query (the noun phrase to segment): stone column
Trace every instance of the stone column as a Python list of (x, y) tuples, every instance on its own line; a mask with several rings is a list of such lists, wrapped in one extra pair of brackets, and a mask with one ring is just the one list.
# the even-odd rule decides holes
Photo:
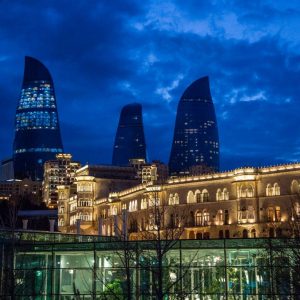
[(118, 236), (119, 238), (120, 232), (120, 231), (118, 227), (118, 216), (116, 215), (115, 214), (113, 218), (114, 226), (114, 236)]
[(81, 226), (81, 219), (77, 219), (76, 222), (76, 233), (79, 234), (81, 233), (80, 224)]
[(23, 229), (23, 230), (27, 230), (28, 224), (28, 219), (22, 219)]
[(55, 230), (54, 231), (55, 227), (55, 219), (54, 218), (50, 218), (49, 220), (50, 228), (50, 232), (54, 232)]
[(98, 219), (98, 235), (101, 236), (103, 235), (102, 228), (103, 224), (103, 220), (100, 216)]

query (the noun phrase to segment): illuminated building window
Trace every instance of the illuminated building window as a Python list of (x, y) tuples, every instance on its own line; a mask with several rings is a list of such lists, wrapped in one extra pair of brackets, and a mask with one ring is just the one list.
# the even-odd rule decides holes
[(225, 187), (223, 190), (223, 200), (229, 200), (229, 193), (227, 189)]
[(216, 217), (216, 225), (222, 225), (223, 223), (223, 210), (218, 210)]
[(254, 190), (252, 186), (250, 185), (244, 185), (240, 186), (240, 187), (238, 191), (238, 196), (241, 198), (249, 198), (254, 197)]
[(297, 180), (293, 180), (291, 184), (291, 193), (294, 194), (299, 194), (300, 190), (300, 186), (298, 181)]
[(280, 195), (280, 185), (279, 187), (278, 183), (275, 183), (273, 187), (274, 195), (276, 196)]
[(33, 129), (57, 129), (58, 121), (57, 119), (57, 115), (55, 111), (51, 112), (47, 111), (28, 111), (24, 112), (18, 112), (16, 115), (16, 131), (24, 129), (24, 130)]
[(196, 190), (195, 195), (195, 202), (197, 203), (201, 203), (202, 202), (201, 193), (199, 190)]
[(199, 211), (197, 211), (195, 215), (195, 225), (197, 226), (201, 226), (202, 224), (202, 213)]
[(177, 193), (173, 194), (175, 195), (171, 194), (169, 195), (169, 199), (168, 201), (169, 205), (178, 205), (179, 203), (179, 197)]
[(19, 153), (34, 152), (48, 152), (57, 153), (61, 153), (63, 152), (61, 148), (26, 148), (28, 149), (24, 148), (20, 148), (22, 149), (17, 149), (13, 152), (17, 154)]
[(273, 186), (272, 188), (271, 184), (267, 184), (266, 191), (266, 196), (272, 196), (273, 194)]
[(202, 202), (208, 202), (209, 200), (209, 194), (207, 190), (205, 188), (202, 192)]
[(168, 199), (169, 205), (173, 205), (173, 194), (170, 194), (169, 197), (169, 201)]
[(176, 192), (174, 195), (174, 204), (177, 205), (179, 204), (179, 196)]
[(216, 200), (219, 201), (223, 200), (223, 195), (221, 189), (218, 189), (216, 195)]
[(254, 208), (253, 206), (248, 206), (248, 216), (247, 216), (249, 220), (254, 220), (255, 219)]
[(194, 193), (191, 191), (189, 191), (187, 195), (187, 203), (194, 203), (195, 202)]
[(89, 213), (80, 213), (79, 215), (79, 219), (83, 221), (92, 221), (92, 215)]
[(280, 222), (281, 220), (281, 210), (279, 206), (275, 206), (277, 207), (269, 207), (267, 210), (267, 216), (268, 222)]
[(129, 202), (129, 210), (130, 212), (138, 210), (137, 209), (137, 200), (133, 200)]
[(117, 215), (117, 208), (114, 204), (111, 208), (111, 215), (114, 215), (112, 216)]
[(207, 213), (207, 210), (203, 210), (203, 226), (207, 226), (211, 224), (209, 224), (210, 219), (210, 215), (208, 211)]

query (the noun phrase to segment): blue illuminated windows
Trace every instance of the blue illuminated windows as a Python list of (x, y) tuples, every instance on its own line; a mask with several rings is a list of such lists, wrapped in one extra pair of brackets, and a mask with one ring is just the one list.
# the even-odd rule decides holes
[(16, 129), (17, 131), (23, 129), (56, 129), (57, 127), (58, 120), (57, 119), (57, 115), (55, 111), (51, 112), (47, 111), (28, 111), (24, 112), (18, 112), (16, 116)]
[(31, 85), (23, 88), (21, 92), (21, 98), (19, 104), (18, 109), (41, 108), (55, 108), (55, 102), (54, 91), (50, 84), (45, 81), (36, 81)]

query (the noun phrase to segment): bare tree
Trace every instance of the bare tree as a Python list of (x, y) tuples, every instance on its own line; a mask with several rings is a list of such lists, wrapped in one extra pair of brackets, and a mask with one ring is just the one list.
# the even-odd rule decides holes
[(187, 221), (186, 218), (190, 214), (186, 213), (187, 207), (183, 210), (181, 206), (177, 205), (168, 205), (164, 192), (157, 191), (153, 190), (148, 195), (148, 205), (147, 214), (149, 219), (143, 231), (138, 235), (141, 239), (150, 241), (142, 251), (139, 263), (141, 271), (145, 270), (151, 274), (151, 290), (155, 295), (156, 299), (161, 300), (172, 294), (174, 299), (184, 299), (183, 281), (186, 271), (177, 265), (179, 260), (173, 260), (170, 254), (172, 250), (178, 251), (180, 246), (179, 240), (183, 235)]

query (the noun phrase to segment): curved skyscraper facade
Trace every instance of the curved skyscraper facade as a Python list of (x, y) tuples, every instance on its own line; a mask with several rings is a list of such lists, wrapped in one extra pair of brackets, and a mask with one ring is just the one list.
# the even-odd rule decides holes
[(56, 154), (63, 152), (57, 109), (53, 80), (47, 68), (41, 62), (34, 58), (30, 57), (25, 57), (25, 66), (24, 75), (21, 93), (16, 112), (15, 127), (15, 136), (13, 148), (14, 168), (15, 178), (22, 179), (27, 177), (33, 180), (42, 180), (43, 176), (43, 165), (45, 161), (54, 159)]
[(170, 157), (169, 164), (170, 175), (177, 175), (190, 173), (193, 167), (196, 168), (198, 167), (204, 171), (210, 170), (219, 171), (219, 143), (217, 123), (215, 113), (213, 101), (211, 96), (208, 77), (203, 77), (193, 82), (184, 92), (178, 104), (174, 135)]
[(132, 103), (134, 104), (129, 104), (123, 107), (121, 112), (117, 131), (114, 144), (112, 163), (113, 165), (124, 166), (129, 165), (129, 159), (142, 159), (146, 160), (146, 149), (142, 113), (142, 106), (137, 103)]

